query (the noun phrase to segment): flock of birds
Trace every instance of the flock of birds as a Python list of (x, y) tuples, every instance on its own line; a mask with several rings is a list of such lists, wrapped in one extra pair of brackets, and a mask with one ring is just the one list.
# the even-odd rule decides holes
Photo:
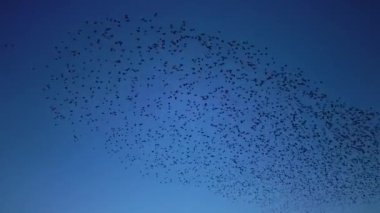
[[(320, 90), (320, 84), (306, 78), (300, 69), (277, 64), (274, 58), (269, 55), (267, 48), (258, 48), (247, 41), (223, 40), (220, 31), (213, 34), (203, 33), (191, 27), (185, 22), (160, 26), (155, 13), (152, 17), (132, 20), (126, 15), (119, 19), (109, 18), (102, 21), (86, 21), (80, 29), (67, 34), (67, 39), (60, 42), (54, 47), (56, 56), (48, 68), (52, 70), (49, 82), (44, 87), (46, 97), (57, 124), (64, 123), (88, 130), (104, 138), (105, 151), (118, 157), (127, 169), (138, 168), (143, 176), (153, 177), (163, 183), (175, 182), (206, 188), (228, 199), (251, 202), (260, 207), (276, 206), (282, 209), (294, 209), (321, 205), (371, 202), (380, 200), (380, 113), (370, 109), (361, 109), (346, 105), (343, 101), (330, 98)], [(75, 132), (73, 140), (80, 140), (81, 136)]]

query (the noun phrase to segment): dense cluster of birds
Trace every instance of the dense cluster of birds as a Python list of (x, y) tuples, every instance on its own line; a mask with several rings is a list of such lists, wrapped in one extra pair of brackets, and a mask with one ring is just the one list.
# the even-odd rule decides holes
[[(67, 38), (55, 45), (56, 58), (48, 66), (52, 71), (49, 82), (44, 87), (46, 97), (57, 124), (64, 123), (84, 128), (103, 137), (105, 150), (119, 158), (126, 168), (138, 168), (143, 176), (153, 177), (163, 183), (177, 182), (206, 188), (229, 199), (251, 202), (261, 207), (279, 205), (294, 208), (332, 203), (339, 204), (371, 202), (380, 198), (380, 156), (379, 152), (380, 122), (380, 113), (370, 109), (363, 109), (349, 106), (339, 99), (328, 97), (321, 89), (321, 84), (306, 78), (301, 69), (279, 64), (268, 53), (268, 48), (259, 48), (246, 41), (224, 40), (220, 31), (213, 33), (203, 33), (191, 27), (184, 21), (174, 24), (160, 25), (156, 13), (152, 17), (132, 20), (126, 15), (118, 19), (110, 18), (100, 21), (86, 21), (80, 29), (67, 34)], [(80, 140), (80, 135), (76, 132), (73, 140)]]

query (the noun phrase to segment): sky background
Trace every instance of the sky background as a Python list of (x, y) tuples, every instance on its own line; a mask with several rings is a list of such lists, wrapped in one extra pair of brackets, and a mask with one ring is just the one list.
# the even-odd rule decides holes
[[(307, 0), (291, 1), (205, 0), (181, 1), (169, 0), (155, 1), (149, 0), (129, 1), (72, 0), (60, 1), (34, 0), (0, 0), (0, 91), (0, 212), (47, 212), (130, 212), (134, 213), (157, 212), (174, 212), (178, 213), (197, 212), (239, 213), (256, 212), (254, 206), (242, 203), (228, 201), (200, 188), (194, 188), (177, 185), (159, 185), (152, 179), (142, 179), (136, 174), (126, 172), (118, 161), (106, 154), (95, 137), (90, 140), (79, 143), (74, 143), (68, 129), (54, 128), (51, 114), (40, 90), (48, 76), (39, 69), (31, 69), (47, 63), (52, 53), (54, 44), (65, 38), (65, 32), (78, 28), (85, 20), (103, 19), (107, 17), (118, 17), (126, 13), (133, 17), (141, 17), (158, 12), (162, 20), (172, 23), (184, 19), (201, 31), (210, 32), (222, 31), (223, 37), (228, 39), (247, 40), (260, 47), (269, 47), (269, 51), (279, 63), (301, 67), (310, 78), (324, 82), (324, 90), (333, 97), (340, 97), (350, 105), (380, 111), (380, 71), (378, 67), (380, 59), (380, 27), (380, 4), (376, 1), (319, 1)], [(352, 212), (380, 212), (380, 203), (371, 205), (352, 207), (345, 209), (338, 207), (339, 211)], [(2, 44), (15, 44), (12, 48), (4, 48)], [(330, 212), (337, 212), (333, 207)]]

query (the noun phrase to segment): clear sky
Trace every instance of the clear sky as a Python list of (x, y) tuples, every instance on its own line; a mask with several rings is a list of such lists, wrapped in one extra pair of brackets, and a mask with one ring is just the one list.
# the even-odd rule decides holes
[[(160, 1), (146, 0), (133, 1), (127, 0), (74, 0), (58, 1), (36, 0), (1, 0), (0, 5), (0, 45), (14, 45), (0, 50), (0, 212), (39, 212), (43, 213), (54, 212), (130, 212), (134, 213), (163, 212), (187, 213), (194, 212), (237, 213), (260, 212), (252, 205), (241, 202), (232, 202), (201, 188), (171, 184), (163, 185), (150, 178), (143, 179), (132, 171), (126, 171), (118, 161), (105, 153), (100, 140), (95, 136), (76, 144), (72, 138), (71, 129), (58, 128), (54, 127), (51, 114), (41, 92), (41, 87), (46, 82), (48, 75), (39, 69), (32, 69), (46, 63), (52, 52), (52, 46), (64, 38), (67, 31), (75, 29), (84, 21), (128, 14), (132, 17), (140, 17), (158, 12), (161, 18), (168, 23), (184, 19), (203, 31), (210, 32), (221, 30), (224, 37), (230, 39), (247, 40), (261, 47), (268, 46), (270, 53), (282, 63), (301, 67), (310, 78), (324, 82), (324, 90), (333, 97), (340, 97), (350, 105), (380, 111), (380, 71), (378, 67), (380, 59), (380, 29), (378, 25), (380, 21), (380, 4), (376, 1), (346, 1), (334, 0), (330, 1), (294, 0), (290, 1), (200, 0), (185, 1), (177, 0), (164, 0)], [(380, 203), (351, 207), (343, 212), (380, 212)], [(332, 208), (330, 212), (338, 212)]]

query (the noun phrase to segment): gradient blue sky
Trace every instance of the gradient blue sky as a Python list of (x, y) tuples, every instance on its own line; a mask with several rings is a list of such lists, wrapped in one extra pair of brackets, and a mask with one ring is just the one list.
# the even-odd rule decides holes
[[(141, 179), (137, 174), (126, 172), (116, 160), (106, 154), (95, 137), (80, 143), (74, 143), (71, 134), (61, 128), (54, 128), (50, 113), (41, 93), (41, 87), (46, 80), (46, 73), (38, 69), (41, 64), (48, 63), (54, 44), (65, 38), (65, 33), (80, 26), (83, 21), (128, 14), (132, 17), (140, 17), (158, 12), (163, 20), (169, 23), (184, 19), (201, 30), (208, 32), (220, 30), (225, 38), (247, 40), (260, 47), (268, 46), (271, 54), (281, 63), (301, 67), (309, 77), (324, 82), (326, 92), (334, 97), (340, 97), (351, 105), (366, 108), (373, 107), (380, 112), (380, 71), (378, 67), (380, 59), (380, 11), (380, 4), (375, 1), (327, 1), (299, 0), (295, 1), (201, 0), (186, 1), (172, 0), (155, 1), (151, 0), (110, 0), (106, 1), (94, 0), (69, 0), (63, 1), (31, 0), (1, 0), (0, 5), (0, 45), (7, 43), (15, 43), (15, 48), (0, 49), (0, 212), (39, 212), (43, 213), (54, 212), (130, 212), (134, 213), (157, 212), (171, 212), (180, 213), (195, 212), (240, 213), (257, 212), (252, 205), (225, 200), (203, 189), (172, 185), (159, 185), (152, 179)], [(374, 205), (351, 207), (345, 212), (380, 212), (380, 203)]]

